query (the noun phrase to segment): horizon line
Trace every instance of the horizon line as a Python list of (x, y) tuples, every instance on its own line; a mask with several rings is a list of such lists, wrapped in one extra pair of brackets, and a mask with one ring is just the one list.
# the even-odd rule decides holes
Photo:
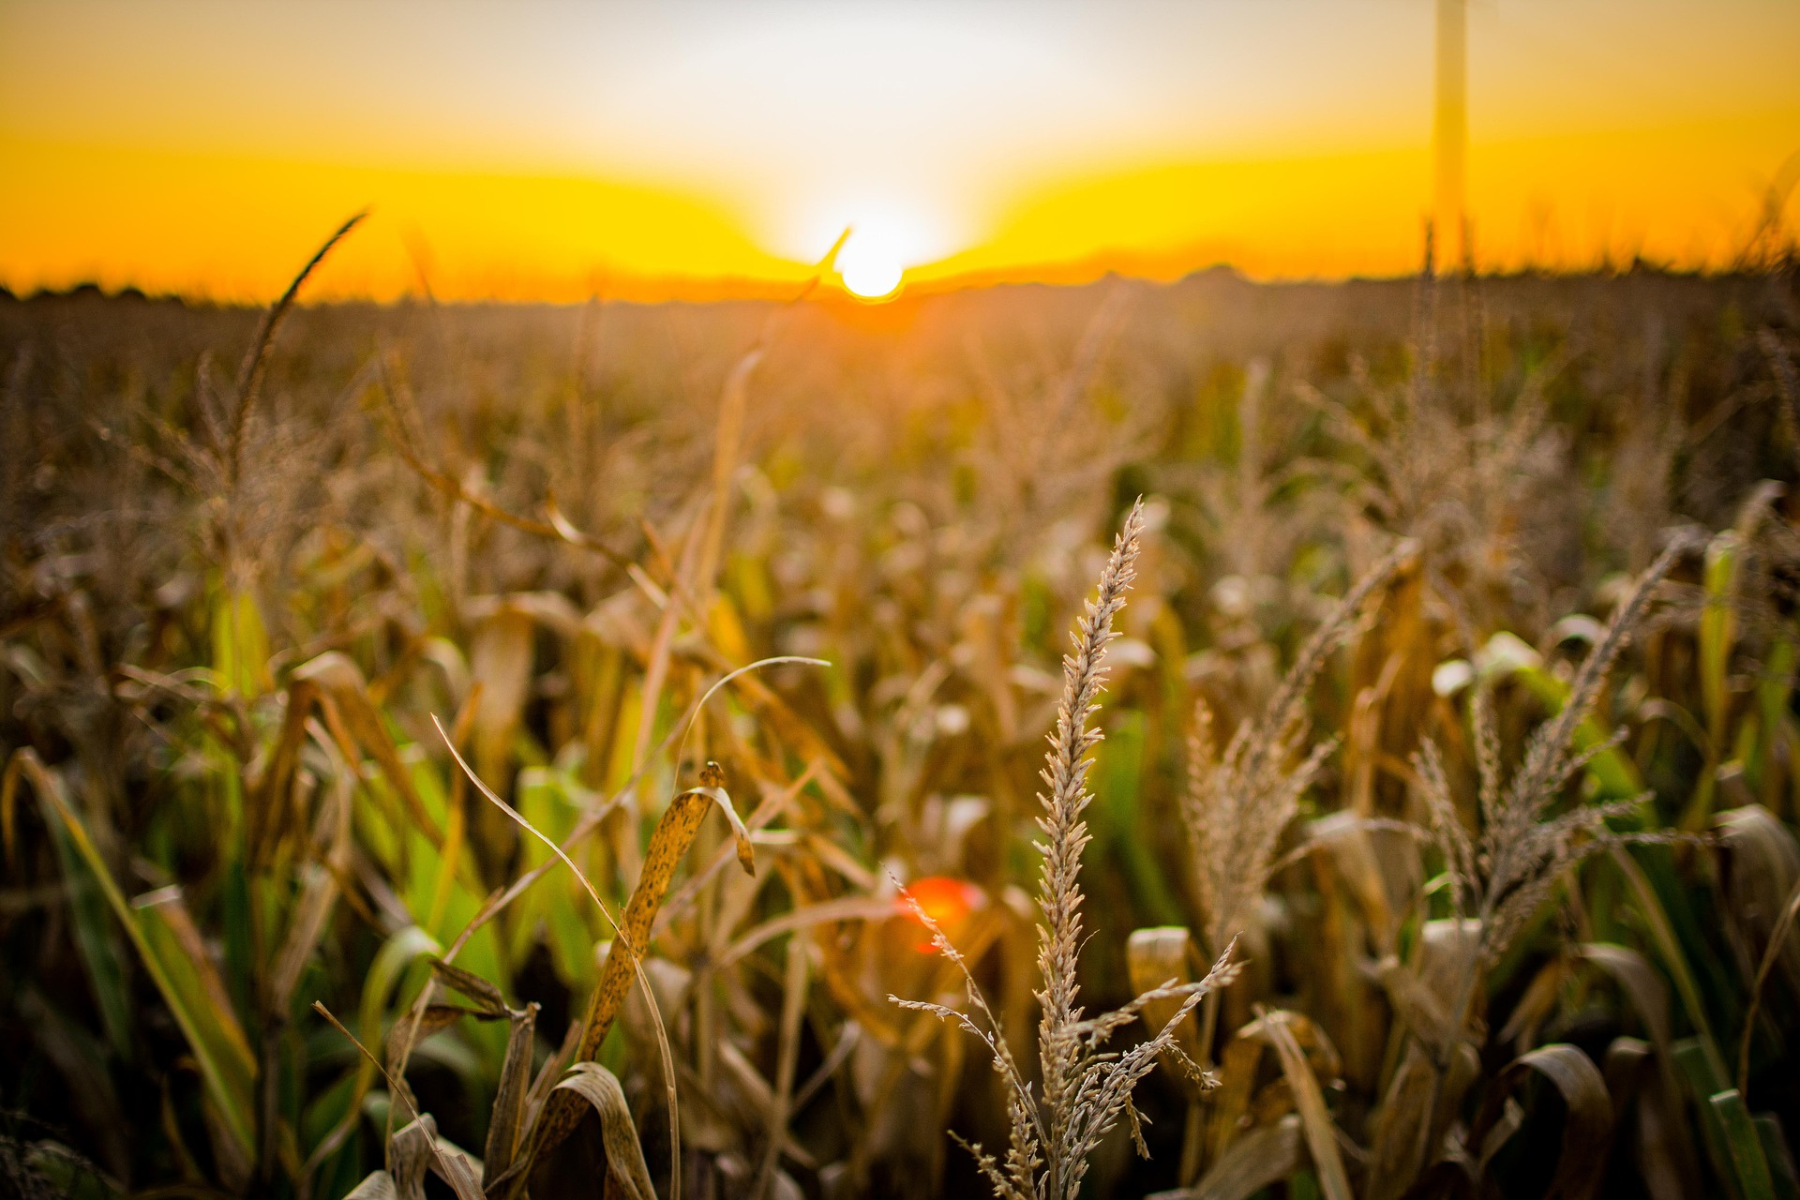
[[(1672, 278), (1718, 280), (1769, 275), (1790, 266), (1800, 254), (1800, 242), (1792, 239), (1758, 262), (1746, 256), (1727, 264), (1686, 267), (1636, 254), (1623, 262), (1604, 257), (1583, 265), (1526, 264), (1432, 270), (1422, 261), (1418, 270), (1391, 273), (1299, 274), (1254, 275), (1224, 260), (1182, 269), (1142, 271), (1123, 264), (1105, 265), (1113, 256), (1100, 256), (1062, 264), (971, 271), (907, 282), (894, 294), (871, 301), (816, 277), (780, 280), (742, 276), (625, 275), (610, 272), (607, 279), (627, 286), (590, 290), (581, 297), (519, 294), (439, 296), (429, 288), (410, 288), (387, 298), (347, 291), (298, 301), (303, 307), (394, 307), (417, 304), (446, 307), (568, 307), (593, 303), (668, 304), (785, 303), (812, 300), (862, 310), (877, 310), (959, 293), (1033, 287), (1080, 289), (1116, 280), (1167, 288), (1208, 276), (1257, 287), (1332, 286), (1418, 282), (1426, 279), (1490, 281), (1621, 278), (1645, 274)], [(83, 297), (179, 304), (199, 308), (257, 310), (270, 301), (215, 295), (202, 290), (149, 290), (129, 281), (109, 286), (88, 278), (59, 287), (44, 285), (19, 290), (0, 280), (0, 302), (27, 303)]]

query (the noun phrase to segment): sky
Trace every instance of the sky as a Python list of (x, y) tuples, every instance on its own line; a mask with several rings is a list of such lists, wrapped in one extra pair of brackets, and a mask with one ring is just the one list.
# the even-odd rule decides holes
[[(932, 0), (688, 3), (263, 0), (0, 0), (0, 283), (18, 292), (85, 281), (233, 300), (267, 299), (346, 214), (372, 210), (318, 278), (319, 295), (573, 300), (590, 296), (719, 295), (791, 287), (850, 225), (839, 267), (867, 291), (904, 269), (907, 287), (1002, 279), (1081, 280), (1113, 269), (1160, 279), (1225, 262), (1257, 278), (1335, 278), (1416, 271), (1431, 203), (1435, 0), (1237, 0), (936, 3)], [(1478, 267), (1587, 267), (1642, 257), (1679, 268), (1724, 267), (1747, 241), (1772, 189), (1800, 171), (1800, 5), (1790, 0), (1469, 0), (1467, 212)]]

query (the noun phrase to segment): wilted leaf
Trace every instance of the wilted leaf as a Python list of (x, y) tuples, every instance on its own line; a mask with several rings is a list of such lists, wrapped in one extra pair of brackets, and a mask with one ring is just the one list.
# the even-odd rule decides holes
[(1569, 974), (1567, 963), (1562, 958), (1553, 958), (1544, 965), (1531, 980), (1498, 1036), (1500, 1041), (1514, 1043), (1517, 1051), (1522, 1052), (1535, 1040), (1536, 1031), (1555, 1008), (1561, 989)]
[(557, 1085), (557, 1091), (570, 1091), (587, 1100), (600, 1117), (609, 1174), (615, 1185), (631, 1200), (657, 1200), (630, 1111), (618, 1079), (609, 1071), (594, 1061), (578, 1062), (566, 1078)]
[(393, 1134), (390, 1144), (390, 1163), (397, 1200), (425, 1200), (424, 1177), (428, 1170), (434, 1171), (449, 1185), (459, 1200), (486, 1200), (473, 1169), (465, 1155), (440, 1137), (433, 1117), (426, 1112)]
[(1604, 1078), (1588, 1056), (1571, 1044), (1553, 1043), (1533, 1050), (1513, 1060), (1497, 1078), (1480, 1115), (1472, 1126), (1469, 1141), (1487, 1155), (1498, 1149), (1498, 1145), (1486, 1145), (1489, 1132), (1499, 1124), (1511, 1092), (1528, 1072), (1537, 1071), (1555, 1084), (1566, 1106), (1566, 1121), (1559, 1158), (1551, 1184), (1551, 1192), (1575, 1200), (1591, 1198), (1603, 1178), (1610, 1149), (1613, 1126), (1613, 1109)]
[(1603, 1077), (1616, 1114), (1622, 1113), (1626, 1105), (1633, 1097), (1651, 1059), (1651, 1047), (1640, 1039), (1618, 1036), (1608, 1045), (1603, 1066)]
[(1724, 875), (1726, 911), (1743, 972), (1748, 977), (1766, 954), (1773, 955), (1786, 986), (1800, 993), (1800, 939), (1784, 938), (1781, 945), (1769, 949), (1790, 896), (1800, 891), (1800, 845), (1783, 823), (1765, 807), (1754, 803), (1719, 813), (1716, 822), (1726, 854)]
[(1387, 884), (1365, 819), (1355, 812), (1346, 810), (1312, 821), (1307, 827), (1308, 840), (1328, 847), (1332, 866), (1363, 911), (1364, 919), (1384, 947), (1391, 944), (1395, 921)]
[(1668, 987), (1643, 954), (1626, 947), (1607, 943), (1585, 943), (1577, 950), (1582, 958), (1598, 966), (1614, 979), (1631, 1003), (1650, 1034), (1658, 1054), (1666, 1059), (1670, 1053), (1671, 1039)]
[(511, 1165), (523, 1141), (538, 1005), (532, 1002), (524, 1011), (511, 1014), (511, 1026), (496, 1096), (493, 1105), (484, 1153), (483, 1184), (492, 1182)]
[(721, 786), (708, 786), (696, 790), (708, 795), (716, 802), (733, 830), (738, 860), (745, 873), (751, 877), (756, 874), (754, 849), (748, 830), (735, 808), (727, 792)]
[(1219, 1071), (1220, 1086), (1212, 1094), (1207, 1146), (1209, 1159), (1218, 1160), (1238, 1135), (1240, 1120), (1248, 1110), (1257, 1071), (1264, 1047), (1259, 1041), (1239, 1037), (1230, 1042), (1223, 1052)]
[(1150, 1200), (1243, 1200), (1293, 1175), (1302, 1165), (1302, 1118), (1290, 1113), (1272, 1125), (1261, 1126), (1239, 1136), (1193, 1188), (1155, 1194)]
[(513, 605), (502, 602), (482, 617), (474, 635), (470, 653), (470, 669), (473, 680), (483, 687), (475, 722), (475, 757), (478, 768), (485, 777), (498, 778), (503, 774), (510, 749), (512, 733), (521, 716), (529, 686), (533, 654), (534, 623), (530, 615)]
[(360, 669), (346, 656), (333, 650), (314, 658), (294, 671), (294, 678), (312, 683), (319, 689), (320, 705), (336, 740), (343, 741), (346, 737), (354, 744), (343, 746), (345, 754), (355, 760), (354, 749), (359, 748), (374, 760), (383, 778), (403, 805), (415, 826), (435, 846), (442, 847), (444, 834), (426, 810), (390, 734), (381, 711), (370, 696)]
[(433, 955), (429, 960), (434, 974), (441, 983), (476, 1003), (483, 1011), (497, 1018), (506, 1015), (508, 1010), (503, 996), (498, 987), (477, 975), (447, 962)]
[(1325, 1105), (1322, 1091), (1292, 1026), (1305, 1019), (1278, 1010), (1269, 1012), (1240, 1033), (1240, 1037), (1260, 1037), (1276, 1049), (1285, 1076), (1293, 1092), (1308, 1148), (1326, 1200), (1352, 1200), (1352, 1193), (1337, 1142), (1337, 1130)]
[(1450, 1016), (1446, 1002), (1410, 968), (1391, 958), (1378, 964), (1378, 977), (1396, 1013), (1417, 1038), (1440, 1059), (1460, 1036), (1460, 1030)]
[(431, 1157), (436, 1134), (435, 1122), (428, 1113), (395, 1131), (390, 1141), (388, 1158), (397, 1200), (425, 1200), (424, 1181)]

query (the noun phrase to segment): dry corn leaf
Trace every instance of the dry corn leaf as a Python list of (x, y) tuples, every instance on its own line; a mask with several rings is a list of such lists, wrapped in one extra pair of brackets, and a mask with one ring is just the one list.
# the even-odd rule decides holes
[(1500, 1117), (1487, 1132), (1478, 1148), (1479, 1152), (1476, 1162), (1475, 1180), (1479, 1180), (1484, 1174), (1492, 1158), (1518, 1131), (1524, 1124), (1525, 1112), (1515, 1099), (1509, 1096), (1504, 1101)]
[(1218, 1161), (1239, 1133), (1239, 1126), (1250, 1105), (1256, 1073), (1264, 1048), (1263, 1042), (1239, 1036), (1224, 1049), (1218, 1075), (1222, 1085), (1211, 1096), (1211, 1114), (1207, 1140), (1209, 1161)]
[(1414, 970), (1389, 957), (1377, 966), (1377, 976), (1396, 1012), (1407, 1027), (1440, 1062), (1461, 1035), (1461, 1031), (1449, 1014), (1446, 1002)]
[(1603, 1065), (1603, 1074), (1616, 1118), (1623, 1121), (1627, 1112), (1635, 1108), (1636, 1120), (1634, 1147), (1639, 1173), (1652, 1200), (1679, 1200), (1684, 1196), (1698, 1194), (1700, 1186), (1684, 1124), (1668, 1115), (1668, 1097), (1674, 1090), (1669, 1061), (1659, 1058), (1648, 1042), (1623, 1035), (1610, 1042)]
[(1495, 1079), (1487, 1101), (1471, 1129), (1469, 1143), (1482, 1149), (1484, 1157), (1499, 1148), (1486, 1146), (1489, 1133), (1500, 1123), (1508, 1097), (1528, 1073), (1536, 1071), (1554, 1084), (1565, 1103), (1566, 1116), (1561, 1149), (1550, 1192), (1574, 1200), (1586, 1200), (1594, 1194), (1604, 1176), (1611, 1145), (1614, 1120), (1612, 1104), (1603, 1075), (1587, 1055), (1575, 1046), (1553, 1042), (1518, 1057)]
[(722, 786), (703, 786), (693, 789), (695, 793), (711, 798), (717, 804), (733, 831), (738, 861), (746, 875), (753, 877), (756, 873), (754, 849), (749, 832), (735, 808), (729, 795)]
[(1720, 812), (1715, 819), (1726, 855), (1724, 878), (1727, 916), (1743, 972), (1748, 978), (1765, 954), (1772, 954), (1788, 987), (1800, 994), (1800, 939), (1785, 938), (1779, 948), (1768, 950), (1789, 898), (1800, 888), (1800, 844), (1777, 817), (1758, 803)]
[[(1126, 954), (1130, 985), (1133, 993), (1139, 994), (1192, 981), (1191, 955), (1192, 941), (1188, 930), (1180, 925), (1136, 929), (1129, 935)], [(1180, 1007), (1180, 997), (1147, 1001), (1140, 1014), (1151, 1030), (1160, 1030)]]
[[(1272, 1009), (1239, 1033), (1241, 1037), (1259, 1037), (1276, 1049), (1285, 1076), (1293, 1092), (1295, 1104), (1302, 1122), (1305, 1139), (1325, 1200), (1352, 1200), (1352, 1193), (1338, 1144), (1338, 1133), (1325, 1104), (1322, 1090), (1296, 1034), (1295, 1026), (1310, 1025), (1302, 1016)], [(1312, 1028), (1311, 1036), (1324, 1046), (1323, 1034)]]
[(657, 1200), (632, 1117), (622, 1089), (616, 1077), (599, 1063), (584, 1061), (576, 1064), (566, 1078), (556, 1085), (556, 1090), (571, 1092), (588, 1101), (600, 1117), (608, 1171), (614, 1185), (632, 1200)]
[(1368, 1200), (1392, 1200), (1406, 1192), (1423, 1166), (1431, 1117), (1440, 1082), (1440, 1071), (1421, 1042), (1407, 1037), (1400, 1062), (1372, 1118), (1372, 1161), (1367, 1189)]
[(511, 1165), (523, 1143), (538, 1004), (532, 1002), (521, 1012), (511, 1012), (511, 1026), (484, 1150), (483, 1184), (493, 1182)]
[(1570, 974), (1567, 961), (1559, 957), (1550, 960), (1534, 975), (1498, 1035), (1499, 1041), (1515, 1043), (1515, 1053), (1522, 1053), (1535, 1043), (1537, 1030), (1555, 1009), (1563, 986)]
[(372, 1172), (344, 1197), (344, 1200), (397, 1200), (398, 1195), (393, 1177), (385, 1169)]
[(1469, 919), (1439, 919), (1426, 922), (1421, 931), (1419, 971), (1420, 978), (1439, 997), (1450, 1003), (1464, 977), (1470, 961), (1481, 949), (1482, 921)]
[(1307, 841), (1328, 847), (1331, 866), (1361, 907), (1365, 920), (1384, 948), (1392, 945), (1396, 919), (1381, 865), (1366, 820), (1353, 811), (1342, 811), (1309, 823), (1307, 827)]
[(1578, 952), (1583, 959), (1596, 965), (1613, 978), (1630, 1002), (1650, 1034), (1658, 1056), (1665, 1061), (1669, 1060), (1671, 1046), (1670, 997), (1667, 985), (1645, 956), (1633, 949), (1611, 943), (1588, 943), (1580, 946)]
[(1298, 1114), (1288, 1114), (1272, 1125), (1262, 1126), (1241, 1135), (1191, 1190), (1159, 1194), (1165, 1200), (1242, 1200), (1293, 1175), (1303, 1164), (1303, 1120)]
[(283, 835), (298, 826), (293, 809), (293, 781), (308, 732), (308, 719), (321, 694), (319, 685), (304, 677), (292, 678), (287, 686), (282, 728), (274, 744), (249, 782), (250, 795), (245, 806), (246, 838), (250, 863), (260, 865), (270, 860)]
[(1622, 1113), (1640, 1086), (1651, 1063), (1652, 1053), (1650, 1044), (1636, 1038), (1621, 1036), (1613, 1039), (1608, 1045), (1603, 1064), (1603, 1076), (1615, 1113)]
[(482, 618), (473, 636), (470, 653), (471, 679), (483, 686), (482, 698), (475, 720), (476, 763), (483, 777), (499, 778), (509, 754), (511, 735), (521, 715), (529, 689), (533, 655), (534, 622), (529, 614), (503, 603)]
[(388, 1158), (397, 1200), (425, 1200), (424, 1181), (436, 1136), (435, 1122), (429, 1114), (424, 1114), (395, 1132), (389, 1142)]
[(389, 1164), (397, 1200), (425, 1200), (424, 1178), (427, 1171), (433, 1171), (449, 1185), (459, 1200), (486, 1200), (466, 1155), (439, 1136), (433, 1116), (426, 1112), (393, 1134), (389, 1150)]
[(476, 1003), (483, 1012), (495, 1018), (506, 1016), (509, 1011), (500, 990), (490, 982), (473, 973), (449, 963), (434, 955), (429, 958), (433, 973), (441, 983)]
[(441, 1179), (449, 1184), (459, 1200), (485, 1200), (485, 1196), (479, 1181), (479, 1174), (467, 1155), (444, 1143), (441, 1138), (431, 1165)]

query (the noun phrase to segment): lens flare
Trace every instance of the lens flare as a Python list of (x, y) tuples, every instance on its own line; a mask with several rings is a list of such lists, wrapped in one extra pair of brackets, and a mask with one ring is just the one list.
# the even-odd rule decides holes
[[(986, 896), (979, 887), (967, 881), (941, 876), (933, 876), (916, 880), (907, 886), (907, 892), (932, 921), (948, 935), (953, 936), (963, 921), (974, 911), (985, 906)], [(923, 929), (925, 925), (907, 899), (903, 896), (896, 898), (896, 911)], [(933, 953), (935, 948), (929, 939), (915, 944), (921, 953)]]

